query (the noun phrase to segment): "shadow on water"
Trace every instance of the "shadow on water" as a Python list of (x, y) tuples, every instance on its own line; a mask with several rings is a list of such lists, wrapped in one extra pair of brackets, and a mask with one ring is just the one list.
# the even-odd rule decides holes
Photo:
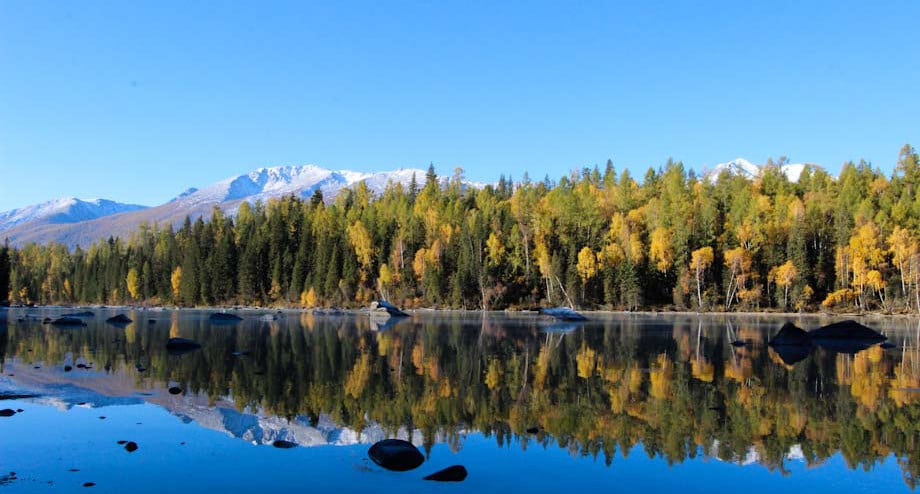
[[(773, 318), (619, 315), (581, 323), (549, 323), (532, 316), (485, 315), (464, 313), (378, 320), (364, 316), (320, 316), (296, 312), (268, 318), (248, 314), (237, 324), (214, 324), (205, 312), (158, 312), (155, 321), (143, 313), (127, 314), (135, 322), (119, 327), (92, 320), (83, 328), (54, 328), (29, 319), (0, 326), (0, 363), (11, 358), (28, 365), (42, 366), (63, 382), (70, 378), (59, 370), (65, 362), (87, 362), (96, 374), (131, 377), (137, 390), (177, 388), (183, 395), (207, 397), (210, 402), (230, 399), (238, 411), (254, 410), (284, 418), (307, 417), (312, 424), (327, 415), (338, 425), (359, 431), (374, 424), (392, 432), (402, 428), (419, 431), (427, 448), (440, 439), (458, 448), (464, 431), (479, 431), (501, 444), (556, 444), (583, 455), (601, 456), (609, 463), (618, 451), (628, 451), (640, 443), (647, 452), (677, 464), (703, 454), (737, 462), (755, 449), (761, 464), (781, 472), (793, 448), (811, 465), (840, 452), (850, 467), (868, 467), (893, 453), (898, 457), (906, 483), (914, 487), (920, 471), (920, 358), (916, 322), (892, 321), (886, 331), (894, 348), (871, 345), (817, 345), (814, 349), (770, 348), (766, 343), (784, 321)], [(167, 352), (169, 338), (187, 338), (202, 347), (185, 353)]]

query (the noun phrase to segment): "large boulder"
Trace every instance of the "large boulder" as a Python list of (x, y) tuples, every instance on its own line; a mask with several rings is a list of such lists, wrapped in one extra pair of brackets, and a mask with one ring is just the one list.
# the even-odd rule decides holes
[(414, 469), (421, 465), (424, 461), (424, 457), (420, 451), (411, 443), (407, 441), (398, 439), (385, 439), (374, 444), (368, 451), (369, 457), (378, 465), (388, 470), (401, 471), (406, 471)]
[(855, 321), (848, 320), (827, 325), (809, 332), (808, 334), (813, 340), (818, 339), (831, 339), (854, 340), (872, 341), (879, 342), (887, 340), (887, 337), (872, 329), (862, 325)]

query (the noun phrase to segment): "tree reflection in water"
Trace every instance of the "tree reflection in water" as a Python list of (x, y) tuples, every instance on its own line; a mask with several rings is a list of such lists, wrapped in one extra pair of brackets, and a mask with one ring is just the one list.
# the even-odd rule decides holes
[[(148, 325), (149, 313), (128, 314), (136, 322), (123, 328), (103, 324), (99, 316), (85, 328), (61, 330), (30, 321), (0, 325), (0, 362), (10, 359), (49, 366), (80, 357), (112, 373), (133, 375), (138, 389), (178, 384), (188, 392), (207, 395), (211, 402), (231, 396), (236, 407), (285, 417), (329, 415), (338, 425), (359, 430), (373, 422), (392, 432), (402, 427), (420, 430), (429, 449), (437, 437), (447, 437), (453, 448), (460, 448), (464, 431), (480, 431), (503, 446), (517, 436), (522, 447), (557, 444), (577, 455), (602, 456), (609, 464), (618, 450), (626, 455), (639, 442), (649, 455), (660, 455), (672, 464), (704, 454), (735, 462), (754, 456), (769, 469), (782, 471), (790, 450), (800, 451), (808, 464), (818, 464), (839, 451), (851, 468), (869, 468), (892, 453), (897, 457), (907, 484), (915, 488), (920, 470), (920, 356), (916, 323), (893, 322), (890, 350), (877, 345), (853, 355), (832, 353), (819, 348), (792, 366), (764, 343), (783, 320), (763, 318), (613, 316), (604, 320), (562, 328), (525, 316), (455, 314), (422, 316), (382, 325), (365, 317), (293, 314), (272, 322), (250, 317), (236, 326), (213, 326), (201, 312), (170, 312)], [(168, 356), (164, 346), (169, 337), (191, 338), (202, 344), (202, 350), (180, 356)], [(738, 349), (730, 344), (739, 339), (748, 343)], [(147, 369), (137, 373), (136, 363)]]

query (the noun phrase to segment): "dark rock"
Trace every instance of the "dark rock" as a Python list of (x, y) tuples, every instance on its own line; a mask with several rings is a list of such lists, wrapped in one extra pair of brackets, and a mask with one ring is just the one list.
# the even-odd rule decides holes
[(50, 324), (52, 321), (52, 319), (48, 317), (47, 317), (42, 320), (42, 324)]
[(57, 319), (49, 321), (51, 325), (61, 327), (80, 327), (87, 326), (85, 322), (78, 318), (68, 317), (62, 317)]
[(181, 355), (195, 351), (201, 348), (201, 345), (195, 341), (183, 338), (170, 338), (166, 345), (167, 352), (171, 355)]
[(122, 445), (126, 444), (129, 441), (125, 440), (119, 440), (118, 442), (117, 440), (117, 444)]
[(297, 446), (297, 444), (289, 441), (283, 440), (277, 440), (272, 443), (272, 444), (275, 448), (286, 449), (288, 449), (293, 448)]
[(94, 312), (88, 311), (82, 311), (84, 312), (64, 313), (61, 317), (84, 318), (91, 318), (95, 316)]
[(424, 480), (438, 481), (453, 482), (457, 482), (465, 480), (468, 474), (468, 473), (465, 467), (461, 465), (454, 465), (424, 477)]
[(209, 317), (209, 321), (213, 323), (224, 324), (230, 324), (239, 322), (243, 320), (242, 318), (234, 314), (219, 312), (221, 313), (212, 313)]
[(168, 389), (168, 392), (173, 395), (177, 395), (182, 393), (183, 389), (179, 387), (173, 386)]
[(108, 417), (104, 416), (99, 416), (98, 419), (103, 420), (104, 420)]
[(144, 372), (147, 370), (144, 366), (140, 364), (136, 364), (135, 367), (136, 371), (139, 372)]
[(746, 345), (746, 342), (742, 340), (736, 340), (731, 343), (731, 345), (735, 347), (742, 347)]
[(0, 410), (0, 417), (10, 417), (16, 414), (15, 410), (6, 408), (8, 409), (4, 409)]
[(368, 454), (372, 461), (385, 469), (397, 471), (406, 471), (414, 469), (421, 465), (424, 461), (424, 457), (418, 449), (412, 444), (406, 441), (398, 439), (386, 439), (376, 443), (369, 448)]
[(539, 308), (539, 313), (543, 315), (547, 315), (563, 321), (587, 321), (586, 317), (570, 308), (566, 307), (557, 307), (553, 308)]
[(65, 365), (64, 367), (64, 371), (66, 372), (70, 372), (72, 370), (72, 366), (68, 365)]
[(879, 342), (887, 340), (887, 337), (876, 331), (851, 320), (848, 320), (828, 325), (811, 331), (807, 334), (814, 340), (818, 339), (822, 340), (829, 339), (860, 340)]
[(133, 322), (132, 320), (123, 314), (118, 314), (118, 315), (111, 317), (106, 320), (107, 323), (118, 326), (121, 326), (129, 324)]
[(138, 448), (138, 444), (133, 441), (129, 441), (124, 445), (124, 449), (128, 452), (131, 453), (137, 450)]
[(72, 468), (68, 469), (68, 472), (79, 472), (80, 470), (76, 468)]
[(17, 414), (18, 413), (20, 413), (24, 412), (24, 410), (20, 408), (16, 409)]
[(81, 363), (76, 365), (76, 367), (79, 369), (87, 369), (88, 367), (84, 364)]
[(538, 434), (540, 429), (537, 427), (531, 427), (525, 430), (529, 434)]
[(93, 482), (85, 482), (84, 484), (83, 482), (83, 487), (87, 488), (92, 487), (94, 487), (96, 484)]
[(42, 369), (40, 368), (42, 367), (37, 365), (32, 368), (34, 369)]
[(791, 323), (788, 322), (783, 325), (778, 333), (770, 340), (769, 345), (774, 346), (802, 346), (811, 347), (811, 341), (808, 333)]

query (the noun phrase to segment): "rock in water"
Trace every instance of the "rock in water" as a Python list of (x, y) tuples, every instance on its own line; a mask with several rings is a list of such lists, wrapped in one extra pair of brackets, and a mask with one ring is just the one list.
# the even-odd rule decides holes
[(174, 386), (168, 389), (168, 392), (173, 395), (177, 395), (182, 393), (183, 392), (182, 388)]
[(535, 434), (539, 433), (539, 428), (537, 427), (531, 427), (525, 430), (529, 434)]
[(213, 323), (235, 323), (243, 320), (242, 318), (234, 314), (224, 313), (212, 313), (209, 317), (209, 321)]
[(468, 473), (465, 467), (461, 465), (454, 465), (424, 477), (424, 480), (455, 482), (463, 481), (467, 477)]
[(424, 461), (424, 457), (418, 449), (412, 444), (406, 441), (398, 439), (386, 439), (376, 443), (368, 450), (368, 454), (372, 461), (385, 469), (397, 471), (406, 471), (414, 469), (421, 465)]
[(289, 449), (293, 448), (297, 446), (297, 444), (289, 441), (283, 440), (277, 440), (272, 443), (272, 445), (276, 448), (285, 449)]
[(782, 345), (794, 345), (809, 346), (812, 344), (808, 333), (791, 323), (786, 322), (782, 327), (778, 333), (770, 340), (769, 345), (773, 346)]
[(126, 325), (134, 322), (129, 318), (123, 314), (118, 314), (118, 315), (111, 317), (106, 320), (107, 323), (115, 325)]
[(124, 445), (124, 449), (128, 452), (131, 453), (137, 450), (139, 448), (138, 447), (137, 443), (133, 441), (129, 441)]
[(55, 326), (64, 327), (79, 327), (86, 326), (86, 323), (80, 319), (73, 317), (62, 317), (57, 319), (49, 321), (51, 325)]
[(201, 345), (195, 341), (183, 338), (170, 338), (166, 344), (166, 348), (169, 354), (174, 355), (180, 355), (200, 349)]
[(566, 307), (557, 307), (553, 308), (539, 308), (539, 314), (548, 315), (562, 321), (587, 321), (586, 317), (570, 308)]
[(16, 412), (12, 409), (3, 409), (1, 410), (0, 411), (0, 417), (9, 417), (14, 416)]
[(813, 339), (840, 339), (853, 340), (876, 341), (886, 341), (887, 337), (878, 332), (851, 320), (848, 320), (828, 325), (811, 331), (807, 334)]

